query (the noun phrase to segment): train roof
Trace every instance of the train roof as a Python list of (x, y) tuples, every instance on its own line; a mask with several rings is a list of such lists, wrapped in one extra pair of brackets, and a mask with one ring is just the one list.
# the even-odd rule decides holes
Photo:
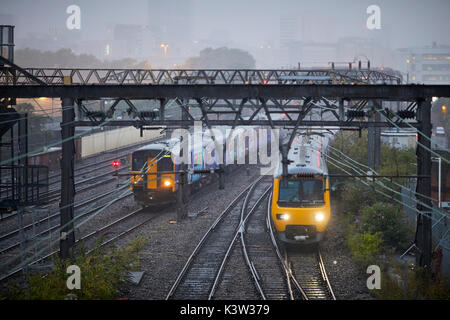
[[(194, 150), (196, 150), (214, 143), (212, 139), (210, 130), (204, 127), (202, 132), (198, 132), (199, 136), (195, 136), (196, 132), (190, 132), (191, 136), (190, 140), (191, 146)], [(171, 151), (176, 145), (180, 143), (180, 138), (171, 138), (173, 139), (148, 144), (143, 146), (135, 151), (150, 150), (164, 150)], [(230, 126), (218, 126), (213, 128), (214, 130), (212, 134), (216, 134), (215, 139), (218, 143), (223, 144), (226, 139), (228, 134), (227, 130), (231, 130), (233, 128)], [(243, 126), (241, 127), (237, 127), (233, 130), (239, 131), (237, 130), (247, 130), (252, 127)], [(231, 135), (231, 138), (236, 138), (236, 135)], [(216, 133), (221, 132), (221, 135)]]
[[(288, 167), (288, 175), (292, 175), (303, 176), (307, 177), (310, 176), (321, 176), (326, 175), (323, 170), (317, 169), (318, 168), (306, 167)], [(278, 169), (277, 173), (275, 174), (275, 178), (277, 178), (281, 177), (283, 173), (281, 165)]]
[(149, 150), (168, 150), (172, 149), (174, 145), (179, 142), (179, 139), (169, 139), (171, 140), (157, 142), (146, 145), (143, 146), (136, 150), (136, 151)]
[[(305, 131), (301, 131), (294, 139), (288, 154), (288, 160), (292, 160), (288, 167), (288, 174), (297, 175), (303, 175), (307, 176), (312, 175), (328, 175), (328, 170), (327, 165), (323, 155), (327, 147), (330, 140), (331, 132), (312, 132), (309, 130)], [(282, 176), (282, 166), (280, 161), (277, 171), (274, 176), (277, 178)]]

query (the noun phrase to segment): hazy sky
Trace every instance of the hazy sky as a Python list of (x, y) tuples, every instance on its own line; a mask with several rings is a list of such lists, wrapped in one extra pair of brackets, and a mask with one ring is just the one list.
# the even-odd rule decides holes
[[(227, 36), (236, 43), (278, 42), (280, 37), (280, 15), (285, 14), (297, 15), (304, 18), (306, 24), (314, 25), (314, 29), (302, 33), (303, 40), (314, 40), (318, 42), (335, 42), (339, 37), (358, 36), (365, 36), (369, 33), (365, 26), (367, 18), (366, 8), (373, 3), (381, 7), (381, 27), (393, 48), (421, 45), (428, 45), (435, 41), (442, 44), (450, 44), (450, 0), (309, 0), (193, 0), (192, 31), (193, 40), (207, 38), (214, 34)], [(16, 20), (16, 37), (21, 38), (30, 32), (47, 33), (52, 28), (64, 28), (67, 17), (66, 8), (73, 3), (81, 7), (81, 31), (83, 39), (101, 39), (108, 24), (138, 24), (147, 25), (149, 21), (148, 0), (39, 0), (0, 0), (1, 7), (0, 14), (13, 14)]]

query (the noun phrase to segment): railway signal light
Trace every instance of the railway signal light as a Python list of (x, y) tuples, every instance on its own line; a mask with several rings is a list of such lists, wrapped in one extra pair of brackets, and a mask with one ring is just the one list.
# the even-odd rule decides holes
[(114, 169), (113, 177), (114, 175), (117, 180), (119, 179), (118, 172), (118, 167), (120, 166), (120, 162), (118, 160), (114, 160), (112, 163), (112, 165)]

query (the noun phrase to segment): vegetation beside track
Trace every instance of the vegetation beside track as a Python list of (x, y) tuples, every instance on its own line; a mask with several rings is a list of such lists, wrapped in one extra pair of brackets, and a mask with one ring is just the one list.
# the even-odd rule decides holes
[[(375, 297), (381, 299), (415, 299), (419, 298), (434, 299), (450, 299), (450, 284), (448, 280), (444, 279), (428, 270), (415, 266), (405, 273), (404, 264), (393, 258), (405, 251), (411, 244), (414, 239), (415, 228), (407, 219), (401, 204), (401, 187), (387, 180), (378, 179), (390, 189), (382, 188), (379, 184), (365, 179), (345, 178), (339, 180), (339, 188), (333, 193), (339, 214), (347, 226), (346, 243), (354, 259), (360, 266), (364, 274), (369, 265), (379, 265), (381, 270), (381, 290), (371, 290)], [(414, 149), (398, 149), (382, 143), (380, 157), (380, 166), (376, 172), (381, 175), (416, 175), (416, 157)], [(334, 159), (347, 160), (343, 154), (366, 166), (368, 157), (367, 138), (367, 131), (363, 131), (360, 138), (357, 133), (340, 132), (331, 145), (330, 154)], [(329, 161), (330, 173), (343, 174), (343, 171), (336, 166), (336, 161)], [(349, 165), (364, 169), (364, 167), (353, 162), (345, 162)], [(399, 184), (407, 185), (406, 179), (394, 179)], [(348, 172), (356, 173), (349, 168), (338, 163), (339, 166)], [(338, 153), (333, 147), (342, 152), (341, 157), (337, 157)]]
[[(76, 256), (73, 261), (56, 258), (53, 265), (51, 272), (46, 274), (38, 273), (30, 273), (27, 278), (27, 282), (24, 288), (16, 285), (10, 288), (6, 298), (13, 300), (64, 300), (79, 299), (87, 300), (114, 299), (118, 297), (120, 288), (125, 281), (126, 283), (129, 271), (136, 271), (140, 264), (140, 254), (147, 240), (139, 236), (122, 248), (113, 247), (107, 251), (100, 246), (102, 241), (100, 238), (94, 249), (90, 252), (85, 248), (78, 249)], [(81, 288), (69, 290), (67, 286), (67, 279), (71, 275), (67, 273), (67, 267), (74, 264), (80, 268), (81, 278)]]

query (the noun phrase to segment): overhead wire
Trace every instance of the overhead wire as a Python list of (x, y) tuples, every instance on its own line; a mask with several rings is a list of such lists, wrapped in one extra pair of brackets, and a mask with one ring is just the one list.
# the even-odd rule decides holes
[[(437, 157), (442, 159), (442, 160), (448, 164), (450, 164), (450, 161), (440, 155), (431, 149), (424, 145), (418, 141), (416, 143), (426, 150), (430, 152)], [(385, 115), (380, 111), (376, 109), (377, 112), (382, 115), (385, 119), (396, 127), (396, 128), (401, 129), (401, 128), (392, 121)], [(421, 132), (420, 130), (416, 129), (416, 132), (420, 134), (424, 137), (426, 137), (431, 143), (431, 139)]]
[[(330, 158), (340, 164), (354, 171), (358, 174), (365, 173), (363, 170), (356, 167), (349, 162), (345, 160), (348, 164), (346, 164), (339, 160), (334, 158), (328, 154), (326, 153), (322, 153), (328, 158)], [(395, 190), (389, 187), (382, 183), (379, 183), (375, 178), (375, 183), (383, 188), (384, 188), (396, 194), (401, 196), (402, 194)], [(418, 210), (417, 208), (410, 207), (409, 205), (405, 204), (397, 199), (385, 194), (387, 196), (391, 199), (395, 200), (395, 201), (405, 205), (418, 213), (423, 214), (423, 212)], [(417, 203), (418, 203), (426, 207), (431, 210), (433, 210), (433, 208), (418, 200), (414, 197), (409, 197), (412, 199)], [(448, 214), (441, 212), (438, 213), (447, 218)], [(319, 151), (321, 150), (319, 149), (315, 149)], [(360, 180), (362, 179), (360, 178), (356, 177)], [(364, 184), (368, 185), (368, 184), (364, 182)]]

